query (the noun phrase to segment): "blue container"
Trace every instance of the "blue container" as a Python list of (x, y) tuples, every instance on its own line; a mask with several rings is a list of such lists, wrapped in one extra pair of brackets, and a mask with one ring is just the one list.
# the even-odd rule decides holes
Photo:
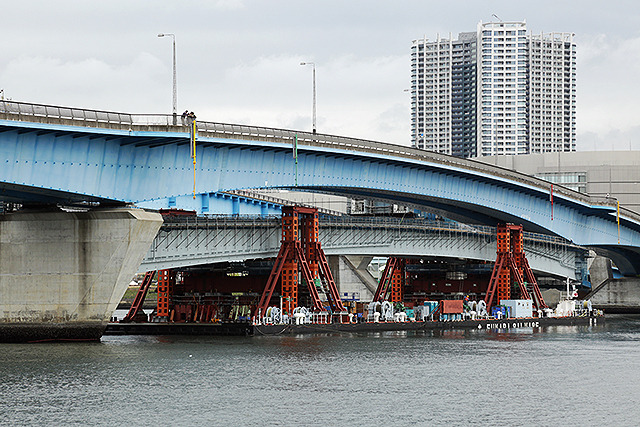
[(507, 307), (503, 306), (493, 306), (491, 310), (491, 315), (494, 317), (498, 317), (498, 313), (500, 313), (502, 318), (506, 318), (508, 314)]
[(432, 314), (437, 308), (439, 303), (436, 301), (424, 301), (424, 306), (427, 307), (426, 315), (428, 316)]

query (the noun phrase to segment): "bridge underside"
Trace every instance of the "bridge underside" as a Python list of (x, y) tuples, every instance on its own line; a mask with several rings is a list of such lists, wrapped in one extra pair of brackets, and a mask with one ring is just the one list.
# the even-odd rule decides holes
[(107, 207), (124, 206), (126, 202), (99, 197), (52, 189), (0, 182), (0, 201), (25, 205), (51, 205), (74, 206), (82, 206), (86, 207), (97, 206)]
[(538, 233), (548, 233), (548, 229), (504, 211), (498, 211), (482, 206), (475, 205), (461, 201), (457, 201), (442, 199), (420, 194), (400, 193), (382, 190), (376, 190), (357, 188), (329, 187), (313, 187), (301, 188), (288, 188), (294, 190), (318, 192), (355, 198), (359, 197), (413, 207), (422, 211), (431, 212), (450, 219), (464, 223), (490, 226), (494, 226), (499, 223), (515, 223), (523, 224), (526, 230)]
[[(297, 190), (304, 190), (351, 197), (359, 197), (372, 199), (390, 203), (409, 206), (446, 217), (465, 224), (476, 224), (494, 227), (499, 223), (510, 223), (521, 224), (528, 232), (547, 234), (549, 230), (540, 225), (506, 211), (496, 211), (483, 206), (479, 206), (459, 201), (452, 201), (414, 194), (400, 194), (387, 191), (376, 191), (348, 188), (330, 188), (313, 187)], [(627, 275), (636, 275), (640, 273), (640, 249), (636, 247), (619, 245), (599, 245), (583, 244), (593, 250), (600, 255), (612, 259), (621, 272)], [(606, 220), (609, 215), (605, 214), (601, 217)]]

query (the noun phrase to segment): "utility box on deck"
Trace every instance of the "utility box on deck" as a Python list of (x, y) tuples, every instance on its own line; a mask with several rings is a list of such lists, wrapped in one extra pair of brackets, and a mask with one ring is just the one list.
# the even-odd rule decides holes
[(532, 300), (522, 299), (517, 300), (501, 300), (500, 304), (504, 306), (509, 307), (511, 312), (511, 316), (515, 318), (522, 318), (533, 317), (533, 313)]

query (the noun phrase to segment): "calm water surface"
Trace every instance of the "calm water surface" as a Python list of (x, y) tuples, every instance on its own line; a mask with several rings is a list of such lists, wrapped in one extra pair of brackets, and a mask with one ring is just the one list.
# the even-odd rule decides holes
[(563, 425), (567, 426), (602, 425), (629, 426), (640, 425), (640, 316), (609, 317), (605, 325), (586, 327), (552, 327), (544, 330), (524, 329), (508, 332), (472, 331), (437, 334), (386, 333), (374, 335), (288, 336), (222, 338), (178, 337), (104, 337), (101, 343), (0, 345), (0, 425), (213, 425), (217, 426), (308, 425), (336, 426), (447, 425)]

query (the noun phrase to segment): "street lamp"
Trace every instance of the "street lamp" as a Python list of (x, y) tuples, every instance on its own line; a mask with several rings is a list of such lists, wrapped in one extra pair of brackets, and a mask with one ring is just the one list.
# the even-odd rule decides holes
[(173, 124), (176, 125), (177, 123), (177, 91), (176, 68), (176, 48), (175, 35), (170, 33), (165, 34), (160, 32), (157, 37), (163, 37), (168, 36), (172, 37), (173, 45)]
[(311, 65), (313, 69), (313, 115), (312, 119), (313, 123), (313, 134), (316, 134), (316, 72), (315, 63), (311, 62), (301, 62), (300, 65), (302, 66)]

